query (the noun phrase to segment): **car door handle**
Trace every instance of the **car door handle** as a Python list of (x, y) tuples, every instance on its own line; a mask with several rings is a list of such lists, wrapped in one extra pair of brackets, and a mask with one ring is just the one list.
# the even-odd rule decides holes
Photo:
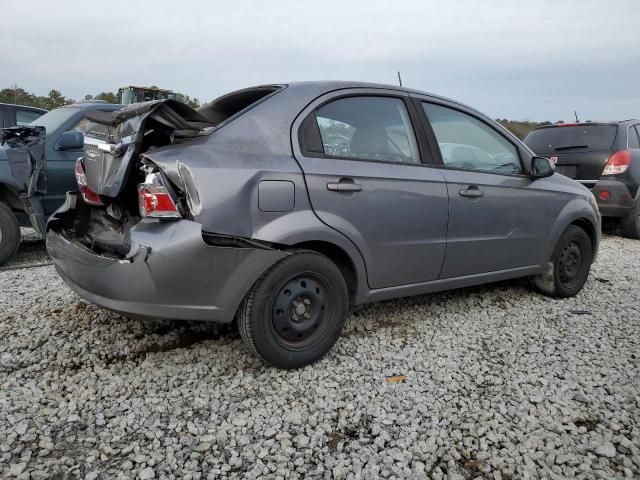
[(465, 197), (477, 198), (482, 197), (484, 196), (484, 192), (476, 187), (471, 186), (467, 189), (462, 189), (459, 191), (459, 195)]
[(327, 189), (331, 191), (346, 192), (356, 192), (362, 190), (362, 185), (349, 182), (338, 182), (336, 183), (327, 183)]

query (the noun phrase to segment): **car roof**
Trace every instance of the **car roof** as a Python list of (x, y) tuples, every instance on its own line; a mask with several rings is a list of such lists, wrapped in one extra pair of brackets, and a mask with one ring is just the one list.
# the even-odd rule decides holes
[[(295, 81), (278, 84), (281, 86), (292, 86), (299, 90), (319, 91), (323, 94), (342, 89), (380, 89), (393, 90), (410, 94), (423, 95), (455, 105), (466, 109), (488, 119), (488, 116), (474, 107), (454, 99), (442, 95), (407, 87), (395, 85), (371, 82), (334, 80), (320, 80), (316, 81)], [(260, 85), (251, 88), (257, 88), (273, 86), (276, 84), (269, 85)]]
[(14, 104), (2, 103), (0, 101), (0, 106), (3, 106), (16, 107), (29, 109), (45, 113), (49, 110), (44, 109), (44, 108), (27, 105)]
[(118, 104), (114, 104), (103, 102), (99, 102), (84, 101), (68, 105), (65, 105), (58, 108), (71, 108), (87, 110), (96, 110), (94, 109), (103, 110), (116, 110), (120, 109), (124, 107), (124, 105)]
[(317, 81), (302, 81), (286, 82), (285, 85), (290, 85), (300, 87), (307, 86), (314, 89), (320, 88), (324, 88), (327, 92), (340, 89), (357, 88), (365, 88), (395, 90), (408, 93), (426, 95), (459, 104), (462, 104), (459, 101), (436, 94), (411, 88), (395, 85), (371, 82), (353, 81), (323, 80)]

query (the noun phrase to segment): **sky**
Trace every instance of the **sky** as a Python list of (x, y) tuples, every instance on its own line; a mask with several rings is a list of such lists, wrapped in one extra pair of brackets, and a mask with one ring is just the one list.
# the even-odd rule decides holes
[(396, 84), (399, 70), (405, 86), (449, 97), (475, 107), (493, 118), (542, 121), (572, 120), (576, 109), (580, 120), (613, 120), (640, 117), (640, 0), (459, 0), (455, 1), (351, 0), (204, 1), (178, 0), (88, 2), (71, 0), (31, 2), (28, 9), (20, 2), (3, 0), (0, 39), (0, 89), (16, 85), (42, 96), (53, 88), (74, 99), (131, 84), (156, 85), (208, 101), (227, 92), (252, 85), (303, 80), (354, 80)]

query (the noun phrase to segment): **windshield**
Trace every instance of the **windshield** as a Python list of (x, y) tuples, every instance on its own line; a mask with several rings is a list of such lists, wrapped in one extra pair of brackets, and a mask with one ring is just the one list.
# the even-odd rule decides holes
[(57, 130), (61, 125), (65, 123), (78, 112), (78, 108), (70, 108), (67, 107), (63, 108), (57, 108), (47, 113), (33, 121), (30, 125), (45, 127), (47, 133), (51, 133)]
[(585, 125), (567, 126), (543, 128), (531, 131), (524, 140), (525, 144), (537, 154), (564, 153), (599, 151), (609, 149), (612, 145), (615, 139), (617, 128), (615, 125), (599, 125)]

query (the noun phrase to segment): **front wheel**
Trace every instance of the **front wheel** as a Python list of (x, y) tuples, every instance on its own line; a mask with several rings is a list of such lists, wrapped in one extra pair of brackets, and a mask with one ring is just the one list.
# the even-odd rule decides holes
[(588, 234), (580, 227), (572, 225), (567, 228), (558, 241), (552, 255), (545, 273), (534, 277), (534, 283), (543, 294), (554, 297), (563, 298), (574, 296), (582, 289), (588, 277), (593, 257), (593, 248)]
[(271, 267), (254, 285), (243, 301), (238, 317), (238, 328), (245, 343), (261, 358), (268, 363), (281, 368), (299, 368), (317, 361), (329, 352), (337, 340), (346, 321), (348, 306), (348, 295), (345, 280), (337, 266), (325, 256), (309, 251), (293, 252)]

